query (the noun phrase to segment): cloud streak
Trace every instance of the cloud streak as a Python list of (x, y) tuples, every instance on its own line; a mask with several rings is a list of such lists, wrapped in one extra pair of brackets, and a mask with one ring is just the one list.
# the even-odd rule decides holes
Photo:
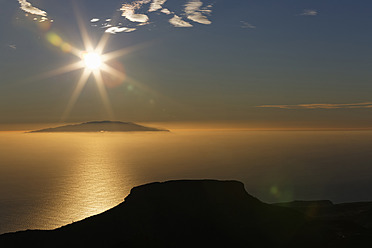
[(124, 32), (129, 33), (127, 32), (132, 32), (136, 30), (136, 28), (119, 27), (118, 27), (110, 27), (104, 31), (107, 33), (114, 34)]
[(47, 16), (47, 12), (35, 7), (30, 3), (25, 0), (18, 0), (19, 4), (21, 5), (20, 8), (24, 11), (31, 14), (41, 16)]
[(306, 9), (299, 15), (304, 16), (314, 16), (318, 15), (318, 11), (313, 9)]
[(241, 24), (241, 28), (248, 29), (255, 29), (256, 27), (256, 26), (244, 21), (241, 21), (242, 25)]
[(372, 102), (365, 102), (361, 103), (353, 103), (333, 104), (307, 104), (287, 105), (263, 105), (257, 106), (255, 107), (264, 108), (269, 108), (290, 109), (365, 109), (372, 108)]
[(170, 22), (173, 26), (178, 27), (192, 27), (194, 26), (189, 23), (183, 20), (182, 19), (182, 18), (176, 15), (174, 15), (174, 17), (169, 20), (169, 24)]
[(187, 16), (187, 18), (195, 22), (207, 25), (213, 23), (202, 13), (209, 13), (212, 11), (211, 10), (207, 8), (203, 9), (200, 8), (204, 5), (203, 4), (200, 0), (190, 0), (185, 6), (185, 12)]
[(156, 11), (162, 9), (162, 5), (168, 0), (153, 0), (153, 1), (150, 6), (149, 11), (150, 12)]
[(100, 19), (96, 18), (94, 18), (89, 21), (92, 23), (94, 23), (100, 21)]

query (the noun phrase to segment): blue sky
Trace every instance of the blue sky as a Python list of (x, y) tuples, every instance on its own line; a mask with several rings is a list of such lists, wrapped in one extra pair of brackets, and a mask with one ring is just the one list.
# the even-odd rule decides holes
[[(2, 0), (0, 4), (0, 112), (1, 116), (0, 123), (73, 122), (111, 118), (132, 121), (188, 121), (243, 122), (250, 126), (327, 127), (372, 127), (371, 111), (372, 41), (372, 5), (369, 1), (329, 0), (296, 1), (190, 0), (162, 0), (123, 1), (84, 0), (78, 1), (48, 0)], [(90, 76), (74, 102), (71, 98), (84, 69), (76, 70), (57, 75), (49, 73), (81, 59), (70, 51), (69, 46), (82, 51), (86, 50), (78, 23), (80, 19), (94, 47), (103, 36), (109, 37), (102, 54), (125, 49), (129, 51), (107, 63), (126, 75), (119, 78), (102, 71), (106, 101), (94, 77)]]

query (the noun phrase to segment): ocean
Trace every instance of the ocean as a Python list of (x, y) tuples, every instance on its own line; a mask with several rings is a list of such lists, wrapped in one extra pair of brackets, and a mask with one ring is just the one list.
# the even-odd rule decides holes
[(183, 179), (232, 179), (242, 181), (250, 194), (265, 202), (279, 202), (297, 200), (329, 199), (336, 203), (356, 201), (372, 201), (372, 131), (253, 131), (231, 130), (175, 130), (171, 132), (96, 133), (42, 133), (0, 132), (0, 233), (29, 229), (51, 229), (74, 222), (99, 213), (111, 208), (123, 201), (132, 187), (150, 182)]

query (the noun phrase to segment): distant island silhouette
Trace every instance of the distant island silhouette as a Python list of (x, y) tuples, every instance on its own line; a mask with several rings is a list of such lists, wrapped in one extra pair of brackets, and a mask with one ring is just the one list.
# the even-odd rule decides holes
[(130, 122), (112, 121), (92, 121), (78, 124), (68, 125), (53, 128), (49, 128), (38, 130), (31, 131), (28, 133), (45, 132), (134, 132), (157, 131), (164, 131), (169, 132), (169, 130), (149, 127), (144, 126), (134, 123)]
[(299, 201), (276, 204), (266, 204), (246, 192), (243, 183), (236, 181), (198, 180), (181, 180), (159, 183), (151, 183), (133, 188), (123, 203), (101, 214), (50, 231), (30, 230), (0, 235), (0, 247), (271, 247), (369, 247), (372, 243), (372, 203), (333, 204), (329, 201)]

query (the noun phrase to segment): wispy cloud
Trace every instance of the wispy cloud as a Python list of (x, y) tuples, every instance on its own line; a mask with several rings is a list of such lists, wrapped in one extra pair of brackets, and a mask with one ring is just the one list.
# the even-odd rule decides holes
[(174, 15), (174, 17), (169, 20), (169, 24), (170, 22), (173, 26), (178, 27), (191, 27), (194, 26), (189, 23), (183, 20), (182, 19), (182, 18), (176, 15)]
[(162, 9), (162, 5), (168, 0), (153, 0), (153, 1), (150, 6), (149, 11), (150, 12), (156, 11)]
[(100, 21), (100, 19), (96, 18), (94, 18), (89, 21), (93, 23)]
[(161, 12), (166, 14), (169, 15), (173, 13), (168, 9), (165, 8), (161, 9)]
[(132, 32), (136, 30), (136, 28), (119, 27), (118, 27), (110, 27), (106, 29), (105, 32), (107, 33), (114, 34), (124, 32)]
[(244, 21), (241, 21), (241, 24), (242, 22), (241, 28), (250, 29), (255, 29), (256, 27), (256, 26)]
[[(136, 0), (129, 3), (125, 3), (121, 6), (120, 10), (125, 18), (130, 21), (142, 24), (147, 24), (151, 23), (150, 21), (151, 13), (156, 11), (170, 16), (169, 23), (176, 27), (194, 27), (190, 22), (183, 20), (186, 18), (194, 22), (205, 24), (211, 24), (212, 22), (207, 18), (212, 12), (211, 8), (214, 6), (211, 4), (205, 6), (201, 0), (187, 0), (180, 14), (162, 6), (169, 0)], [(175, 4), (178, 1), (174, 0)], [(250, 27), (253, 28), (253, 25)]]
[(299, 15), (304, 16), (314, 16), (318, 15), (318, 11), (314, 9), (306, 9)]
[(287, 105), (263, 105), (257, 106), (255, 107), (265, 108), (269, 108), (290, 109), (353, 109), (368, 108), (372, 108), (372, 102), (365, 102), (361, 103), (353, 103), (333, 104), (322, 104), (324, 103), (316, 104), (307, 104)]
[(203, 3), (199, 0), (190, 0), (185, 6), (185, 12), (187, 16), (187, 18), (195, 22), (203, 24), (209, 24), (213, 23), (203, 14), (206, 13), (211, 13), (211, 11), (208, 7), (203, 9), (202, 10)]
[(30, 14), (41, 16), (47, 16), (47, 12), (36, 7), (32, 6), (33, 5), (25, 0), (18, 0), (19, 4), (21, 5), (20, 8), (24, 11)]

